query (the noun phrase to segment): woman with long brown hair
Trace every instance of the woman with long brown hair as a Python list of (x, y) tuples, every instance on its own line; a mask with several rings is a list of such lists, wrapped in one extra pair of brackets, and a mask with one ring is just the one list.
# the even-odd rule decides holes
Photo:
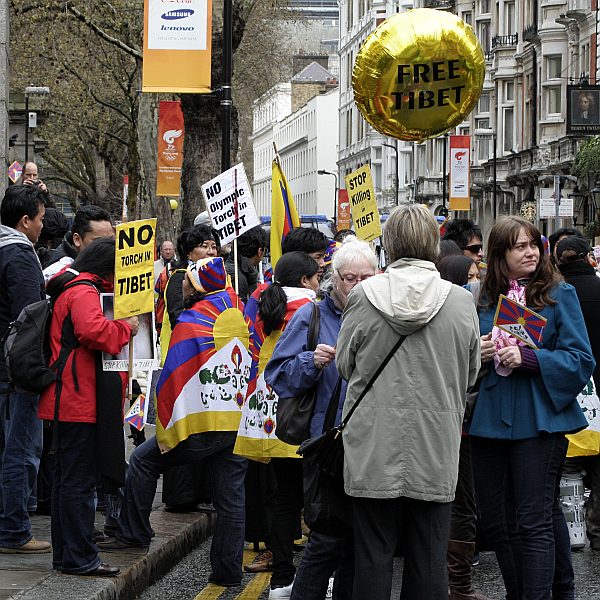
[[(582, 429), (588, 424), (576, 399), (591, 375), (594, 363), (580, 307), (574, 289), (563, 282), (552, 267), (544, 251), (540, 232), (529, 222), (517, 217), (506, 217), (496, 222), (489, 235), (487, 273), (480, 299), (479, 321), (482, 338), (482, 363), (487, 364), (488, 373), (482, 381), (470, 428), (473, 468), (477, 501), (484, 533), (493, 544), (506, 587), (508, 600), (548, 600), (552, 597), (563, 600), (575, 598), (568, 531), (558, 500), (558, 489), (567, 447), (565, 435)], [(533, 348), (493, 324), (500, 295), (526, 306), (547, 319), (540, 342)]]

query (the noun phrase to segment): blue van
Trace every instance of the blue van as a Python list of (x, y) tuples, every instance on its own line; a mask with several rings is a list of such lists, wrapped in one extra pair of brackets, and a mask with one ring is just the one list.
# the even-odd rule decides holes
[[(313, 227), (318, 229), (330, 239), (333, 239), (334, 235), (333, 228), (332, 229), (333, 222), (325, 215), (313, 215), (304, 214), (300, 215), (301, 227)], [(269, 236), (270, 234), (271, 216), (260, 216), (261, 224)]]

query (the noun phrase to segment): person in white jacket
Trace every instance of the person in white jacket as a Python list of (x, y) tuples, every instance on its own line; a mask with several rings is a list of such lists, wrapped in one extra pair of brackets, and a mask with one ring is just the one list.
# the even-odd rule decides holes
[(480, 366), (480, 345), (478, 321), (472, 297), (468, 291), (441, 279), (435, 267), (439, 244), (439, 228), (431, 212), (421, 205), (409, 205), (395, 210), (385, 224), (384, 247), (392, 262), (386, 272), (365, 280), (350, 293), (337, 346), (336, 362), (339, 372), (349, 383), (344, 409), (345, 416), (367, 383), (402, 334), (406, 339), (386, 366), (348, 422), (343, 438), (345, 454), (344, 475), (345, 490), (353, 499), (356, 565), (353, 599), (388, 600), (391, 594), (393, 554), (399, 539), (405, 551), (402, 600), (448, 600), (446, 557), (452, 502), (456, 488), (461, 432), (467, 388), (474, 383)]

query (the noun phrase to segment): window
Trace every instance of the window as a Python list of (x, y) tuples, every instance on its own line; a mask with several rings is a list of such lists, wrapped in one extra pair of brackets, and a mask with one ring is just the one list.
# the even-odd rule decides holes
[(507, 101), (514, 101), (514, 82), (510, 81), (506, 81), (508, 82), (505, 82), (505, 95), (504, 100)]
[(466, 11), (462, 13), (462, 18), (466, 24), (467, 23), (468, 25), (472, 25), (472, 12), (470, 11)]
[[(481, 137), (477, 137), (478, 144), (477, 153), (477, 159), (481, 161), (485, 161), (489, 159), (492, 155), (492, 148), (491, 144), (492, 142), (491, 138)], [(490, 129), (490, 122), (489, 118), (481, 118), (475, 120), (475, 129)]]
[(560, 85), (556, 86), (550, 86), (546, 87), (547, 101), (547, 115), (556, 114), (560, 114), (562, 110), (562, 89)]
[(478, 29), (477, 34), (484, 53), (489, 53), (491, 48), (491, 35), (490, 33), (491, 29), (489, 21), (479, 21), (477, 27)]
[(516, 33), (515, 8), (515, 3), (511, 1), (512, 2), (504, 2), (504, 35), (510, 35)]
[(546, 56), (546, 79), (556, 79), (561, 78), (562, 74), (562, 56), (558, 55), (553, 56)]
[(490, 0), (480, 0), (480, 13), (490, 13)]
[(504, 110), (504, 151), (509, 152), (513, 151), (514, 139), (514, 111), (511, 107)]
[(479, 101), (478, 110), (479, 113), (489, 113), (490, 111), (490, 94), (487, 92), (481, 94)]

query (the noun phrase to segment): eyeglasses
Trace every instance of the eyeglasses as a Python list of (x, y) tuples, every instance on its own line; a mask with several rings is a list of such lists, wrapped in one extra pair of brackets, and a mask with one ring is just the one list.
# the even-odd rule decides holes
[(346, 283), (350, 284), (354, 284), (367, 279), (373, 275), (372, 273), (360, 275), (352, 275), (354, 274), (347, 275), (343, 275), (338, 272), (340, 279)]
[(467, 250), (472, 253), (474, 254), (478, 254), (483, 249), (483, 245), (481, 244), (472, 244), (474, 245), (469, 245), (464, 247), (463, 250)]
[(208, 251), (212, 251), (216, 252), (218, 247), (214, 244), (207, 244), (205, 241), (204, 243), (196, 245), (195, 248), (201, 248)]

